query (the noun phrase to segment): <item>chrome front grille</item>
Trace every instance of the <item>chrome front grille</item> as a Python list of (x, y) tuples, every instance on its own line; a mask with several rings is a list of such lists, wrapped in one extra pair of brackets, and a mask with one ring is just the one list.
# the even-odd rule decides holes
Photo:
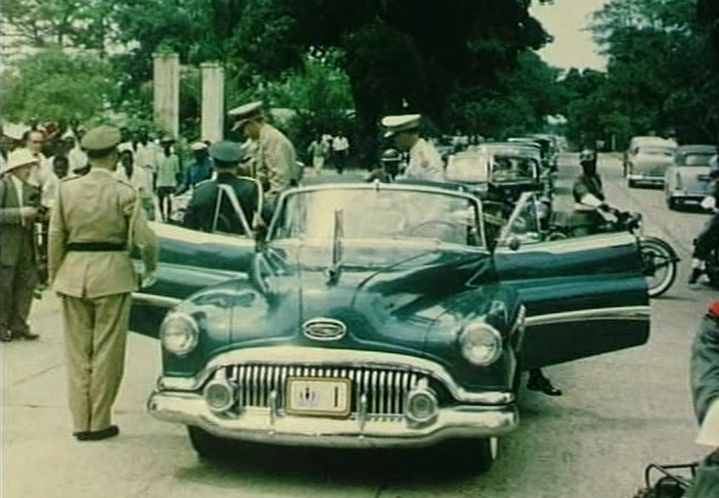
[[(352, 382), (352, 399), (351, 412), (359, 412), (363, 397), (366, 401), (366, 414), (371, 415), (403, 415), (407, 393), (421, 382), (429, 382), (429, 376), (420, 373), (385, 368), (326, 366), (258, 365), (231, 365), (226, 368), (227, 379), (236, 385), (240, 407), (257, 407), (270, 408), (272, 403), (276, 403), (276, 409), (285, 409), (285, 388), (288, 377), (347, 378)], [(274, 391), (276, 397), (274, 402), (271, 395)]]

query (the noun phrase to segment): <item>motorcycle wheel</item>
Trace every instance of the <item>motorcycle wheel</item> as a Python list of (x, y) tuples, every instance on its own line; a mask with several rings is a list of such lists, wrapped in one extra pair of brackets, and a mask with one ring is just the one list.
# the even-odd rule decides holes
[(641, 240), (640, 246), (641, 262), (641, 270), (647, 281), (648, 291), (649, 297), (654, 298), (658, 297), (665, 293), (673, 284), (677, 275), (677, 260), (671, 247), (664, 241), (658, 238), (652, 237), (648, 237)]

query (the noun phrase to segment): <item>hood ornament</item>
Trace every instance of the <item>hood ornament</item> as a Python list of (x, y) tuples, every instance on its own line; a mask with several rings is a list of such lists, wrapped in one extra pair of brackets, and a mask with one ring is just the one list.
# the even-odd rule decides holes
[(303, 332), (305, 336), (311, 339), (321, 341), (330, 341), (340, 339), (346, 335), (347, 331), (346, 325), (341, 321), (329, 318), (320, 317), (318, 318), (310, 319), (303, 324)]
[(343, 210), (335, 210), (334, 215), (334, 219), (331, 262), (329, 267), (325, 270), (326, 282), (328, 286), (333, 286), (337, 284), (341, 276), (343, 254), (342, 253), (343, 221)]

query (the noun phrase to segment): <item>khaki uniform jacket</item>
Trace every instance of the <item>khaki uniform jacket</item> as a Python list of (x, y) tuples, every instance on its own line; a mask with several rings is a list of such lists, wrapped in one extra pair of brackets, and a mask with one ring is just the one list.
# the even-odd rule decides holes
[(293, 145), (287, 137), (274, 127), (265, 123), (260, 133), (255, 160), (255, 178), (263, 185), (263, 189), (272, 197), (278, 195), (292, 186), (292, 182), (298, 182), (300, 173), (296, 161), (296, 153)]
[(144, 213), (139, 207), (137, 193), (132, 186), (115, 178), (112, 172), (93, 168), (86, 176), (69, 179), (60, 184), (56, 205), (51, 216), (49, 231), (49, 276), (55, 291), (68, 296), (93, 298), (136, 291), (138, 287), (138, 278), (134, 270), (129, 251), (85, 252), (67, 251), (67, 243), (114, 243), (138, 247), (147, 272), (153, 271), (157, 268), (158, 250), (157, 237), (147, 224)]

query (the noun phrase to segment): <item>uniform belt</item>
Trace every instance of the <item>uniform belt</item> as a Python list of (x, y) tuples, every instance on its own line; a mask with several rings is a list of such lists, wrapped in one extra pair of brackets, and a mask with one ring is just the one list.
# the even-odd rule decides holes
[(125, 251), (127, 247), (126, 244), (121, 243), (103, 242), (86, 242), (84, 243), (68, 243), (66, 247), (67, 251), (82, 252), (106, 252)]

